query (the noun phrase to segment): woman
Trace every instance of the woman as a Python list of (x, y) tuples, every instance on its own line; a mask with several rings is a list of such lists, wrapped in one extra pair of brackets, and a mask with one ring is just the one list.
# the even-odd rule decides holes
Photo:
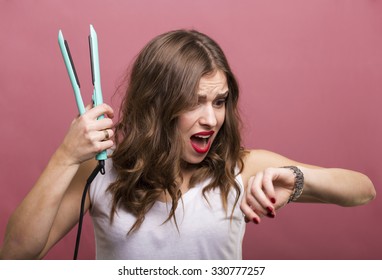
[[(106, 104), (90, 109), (83, 115), (75, 119), (62, 143), (53, 156), (38, 181), (10, 219), (1, 253), (1, 258), (41, 258), (78, 222), (79, 202), (85, 182), (97, 163), (92, 159), (98, 152), (108, 149), (112, 153), (106, 164), (106, 174), (97, 176), (86, 197), (85, 210), (90, 210), (96, 234), (97, 259), (241, 259), (241, 244), (247, 222), (260, 223), (263, 217), (274, 218), (278, 209), (292, 201), (333, 203), (344, 206), (365, 204), (376, 196), (373, 185), (365, 175), (352, 171), (340, 169), (325, 169), (296, 162), (268, 151), (246, 150), (241, 145), (237, 107), (239, 92), (235, 78), (220, 47), (207, 36), (196, 31), (177, 30), (160, 35), (147, 44), (139, 54), (131, 70), (125, 97), (122, 103), (119, 122), (113, 125), (114, 110)], [(105, 119), (97, 120), (99, 115), (106, 115)]]

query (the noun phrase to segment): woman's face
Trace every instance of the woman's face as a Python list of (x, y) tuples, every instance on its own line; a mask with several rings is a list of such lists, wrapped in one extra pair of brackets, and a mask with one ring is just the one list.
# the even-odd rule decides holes
[(197, 93), (198, 97), (197, 105), (179, 116), (178, 123), (178, 128), (180, 132), (184, 147), (182, 155), (182, 160), (191, 164), (196, 164), (201, 162), (205, 158), (225, 119), (225, 105), (228, 94), (228, 87), (225, 75), (222, 71), (216, 71), (215, 73), (208, 75), (202, 77), (199, 83), (199, 88)]

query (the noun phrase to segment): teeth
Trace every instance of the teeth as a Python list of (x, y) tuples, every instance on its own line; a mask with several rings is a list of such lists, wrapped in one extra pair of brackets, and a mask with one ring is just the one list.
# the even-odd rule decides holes
[(205, 135), (207, 136), (199, 135), (195, 135), (195, 137), (205, 139), (207, 139), (211, 136)]

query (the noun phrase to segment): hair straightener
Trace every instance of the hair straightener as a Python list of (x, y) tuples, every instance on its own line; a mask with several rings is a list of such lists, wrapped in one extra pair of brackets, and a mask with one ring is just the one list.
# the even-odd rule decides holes
[[(80, 85), (68, 44), (64, 38), (61, 30), (59, 30), (58, 37), (58, 41), (66, 67), (73, 89), (76, 102), (80, 116), (86, 112), (80, 90)], [(92, 25), (90, 25), (89, 45), (90, 53), (91, 68), (93, 89), (93, 93), (92, 97), (94, 106), (102, 104), (103, 100), (101, 88), (99, 63), (97, 35)], [(83, 193), (81, 201), (81, 205), (78, 228), (75, 249), (73, 259), (77, 259), (81, 233), (84, 211), (84, 206), (86, 198), (86, 195), (91, 183), (97, 175), (98, 173), (105, 174), (104, 164), (107, 157), (107, 151), (103, 151), (95, 156), (98, 161), (98, 164), (87, 180)], [(105, 118), (102, 114), (98, 119)]]

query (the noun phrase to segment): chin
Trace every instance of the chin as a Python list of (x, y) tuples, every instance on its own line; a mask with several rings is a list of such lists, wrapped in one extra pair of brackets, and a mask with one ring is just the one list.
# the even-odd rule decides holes
[(201, 163), (206, 157), (206, 155), (202, 155), (204, 156), (190, 157), (186, 157), (182, 158), (183, 163), (185, 163), (187, 165), (197, 165)]

